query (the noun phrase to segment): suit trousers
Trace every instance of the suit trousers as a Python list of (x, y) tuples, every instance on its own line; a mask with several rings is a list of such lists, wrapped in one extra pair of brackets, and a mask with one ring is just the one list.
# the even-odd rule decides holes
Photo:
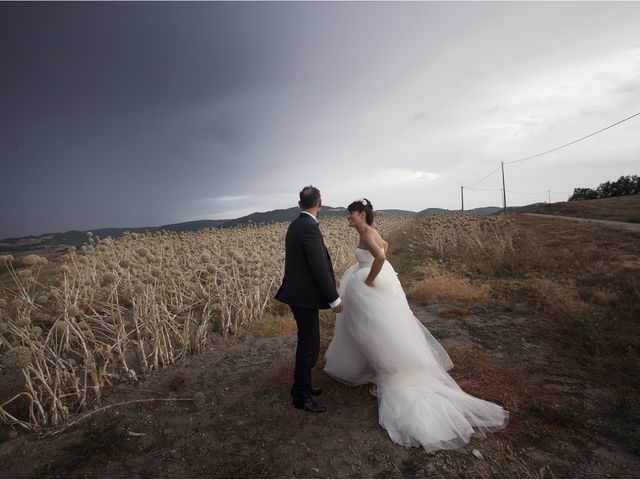
[(319, 314), (318, 309), (312, 309), (290, 306), (297, 324), (298, 333), (298, 337), (292, 394), (295, 400), (303, 401), (310, 398), (312, 385), (311, 376), (311, 372), (319, 357), (320, 349)]

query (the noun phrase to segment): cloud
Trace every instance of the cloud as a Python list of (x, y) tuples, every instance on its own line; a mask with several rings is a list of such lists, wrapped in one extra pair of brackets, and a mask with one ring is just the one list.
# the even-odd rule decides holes
[(211, 200), (215, 202), (225, 203), (234, 202), (245, 200), (251, 198), (251, 197), (244, 195), (239, 195), (235, 196), (229, 196), (215, 197), (209, 200)]
[(364, 179), (363, 181), (373, 186), (385, 185), (390, 186), (418, 182), (434, 180), (443, 176), (441, 175), (430, 172), (398, 168), (379, 169), (371, 176)]
[[(310, 183), (320, 187), (327, 205), (346, 205), (363, 194), (379, 208), (456, 207), (460, 186), (476, 182), (500, 164), (559, 146), (635, 113), (640, 89), (640, 45), (634, 44), (640, 17), (640, 2), (386, 2), (235, 3), (213, 2), (71, 3), (55, 7), (28, 2), (20, 5), (1, 5), (0, 26), (8, 45), (0, 54), (8, 67), (0, 100), (7, 113), (0, 120), (8, 141), (0, 144), (5, 182), (0, 192), (0, 203), (13, 205), (0, 222), (0, 236), (109, 224), (133, 226), (199, 218), (223, 218), (296, 205), (299, 188)], [(575, 185), (595, 185), (620, 175), (636, 173), (640, 117), (591, 139), (508, 170), (511, 191), (571, 190)], [(497, 194), (469, 193), (470, 207), (496, 202)], [(478, 187), (498, 188), (499, 175), (493, 175)]]

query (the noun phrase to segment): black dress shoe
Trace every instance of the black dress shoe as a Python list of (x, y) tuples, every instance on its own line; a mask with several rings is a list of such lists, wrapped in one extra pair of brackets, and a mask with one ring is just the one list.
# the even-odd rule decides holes
[[(313, 396), (318, 396), (322, 394), (323, 390), (320, 388), (314, 388), (312, 387), (310, 391), (310, 394)], [(293, 387), (290, 392), (290, 395), (293, 397), (294, 394)]]
[(295, 408), (304, 410), (309, 412), (316, 413), (322, 413), (327, 411), (327, 407), (318, 403), (311, 398), (309, 398), (304, 401), (294, 399), (292, 403)]

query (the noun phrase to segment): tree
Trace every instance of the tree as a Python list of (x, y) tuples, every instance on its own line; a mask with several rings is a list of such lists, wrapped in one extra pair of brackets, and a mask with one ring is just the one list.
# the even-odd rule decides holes
[(589, 188), (574, 188), (574, 191), (572, 195), (569, 199), (569, 201), (580, 200), (588, 200), (598, 198), (596, 191)]
[(569, 201), (580, 200), (587, 200), (601, 198), (606, 198), (629, 195), (636, 195), (640, 194), (640, 178), (636, 175), (629, 176), (622, 176), (615, 182), (608, 181), (600, 184), (596, 190), (588, 188), (575, 188), (573, 193), (569, 200)]

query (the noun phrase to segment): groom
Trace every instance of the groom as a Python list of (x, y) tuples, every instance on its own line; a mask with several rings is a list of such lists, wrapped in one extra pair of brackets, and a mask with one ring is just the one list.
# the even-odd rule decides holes
[(336, 283), (331, 260), (324, 243), (317, 218), (322, 205), (320, 191), (311, 185), (303, 188), (299, 195), (300, 216), (290, 224), (286, 235), (285, 248), (285, 269), (283, 283), (274, 298), (289, 305), (296, 321), (298, 330), (298, 338), (293, 386), (291, 392), (294, 407), (316, 413), (326, 412), (327, 408), (314, 400), (312, 396), (319, 396), (323, 391), (312, 387), (311, 372), (317, 361), (320, 349), (319, 316), (319, 309), (332, 308), (334, 312), (339, 313), (343, 311), (343, 305), (336, 289)]

